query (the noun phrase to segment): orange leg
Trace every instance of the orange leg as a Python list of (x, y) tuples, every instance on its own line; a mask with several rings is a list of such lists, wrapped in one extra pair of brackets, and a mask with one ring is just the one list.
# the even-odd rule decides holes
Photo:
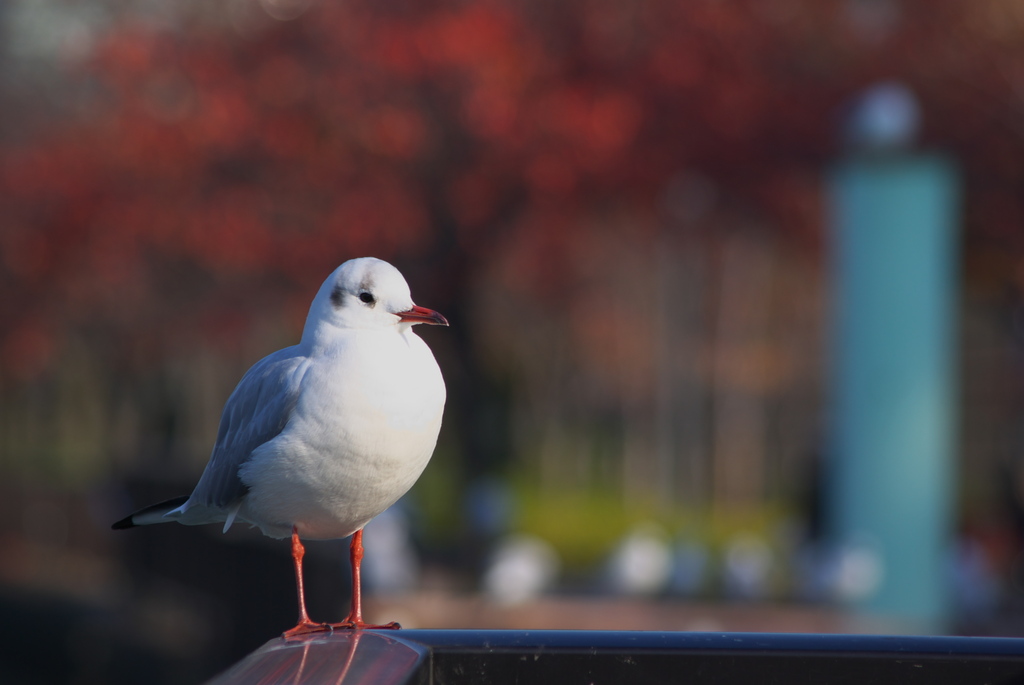
[(330, 624), (332, 628), (371, 629), (397, 629), (401, 626), (396, 622), (383, 625), (371, 625), (364, 622), (362, 616), (361, 593), (361, 562), (363, 558), (362, 528), (353, 534), (350, 546), (350, 558), (352, 573), (352, 594), (351, 611), (348, 617), (340, 623)]
[(305, 601), (302, 563), (305, 550), (299, 538), (296, 527), (293, 526), (292, 537), (292, 553), (295, 570), (299, 610), (299, 619), (297, 625), (283, 633), (283, 637), (287, 638), (314, 632), (329, 630), (330, 626), (324, 623), (317, 623), (310, 620), (308, 616)]

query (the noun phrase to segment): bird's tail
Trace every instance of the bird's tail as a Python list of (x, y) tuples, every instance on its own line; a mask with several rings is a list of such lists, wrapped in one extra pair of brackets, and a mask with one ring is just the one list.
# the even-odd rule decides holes
[(187, 496), (181, 496), (146, 507), (112, 524), (112, 529), (117, 530), (140, 526), (172, 521), (174, 518), (165, 518), (166, 514), (182, 506), (190, 498)]

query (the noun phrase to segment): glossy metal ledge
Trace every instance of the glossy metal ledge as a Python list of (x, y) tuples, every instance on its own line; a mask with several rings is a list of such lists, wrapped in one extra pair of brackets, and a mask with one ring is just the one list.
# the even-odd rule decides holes
[(737, 633), (572, 631), (475, 631), (402, 630), (398, 631), (341, 631), (286, 641), (280, 638), (272, 640), (214, 680), (212, 684), (307, 685), (316, 684), (373, 685), (554, 684), (685, 683), (689, 685), (744, 683), (801, 683), (862, 685), (866, 683), (974, 685), (1024, 682), (1024, 640), (1013, 638), (935, 637)]

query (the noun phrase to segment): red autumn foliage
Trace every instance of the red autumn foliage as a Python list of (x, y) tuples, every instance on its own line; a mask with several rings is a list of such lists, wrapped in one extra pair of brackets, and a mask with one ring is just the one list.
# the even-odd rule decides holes
[[(900, 78), (919, 94), (925, 115), (925, 143), (955, 151), (964, 166), (968, 189), (968, 225), (972, 241), (1022, 250), (1024, 151), (1016, 130), (1024, 53), (1021, 17), (1006, 3), (909, 0), (899, 4), (801, 0), (717, 2), (571, 0), (562, 3), (440, 0), (390, 3), (321, 3), (293, 21), (270, 21), (249, 32), (205, 24), (178, 31), (158, 30), (129, 20), (113, 24), (72, 79), (89, 86), (90, 97), (44, 136), (6, 146), (0, 168), (2, 283), (9, 294), (2, 304), (4, 364), (17, 368), (48, 356), (66, 330), (105, 330), (114, 341), (214, 320), (229, 306), (291, 283), (296, 308), (328, 270), (347, 257), (370, 253), (404, 262), (487, 265), (495, 245), (526, 244), (518, 275), (542, 293), (558, 286), (560, 254), (588, 238), (579, 217), (623, 207), (658, 224), (666, 187), (680, 172), (694, 170), (716, 181), (732, 202), (784, 237), (815, 246), (820, 220), (817, 176), (837, 153), (835, 114), (850, 95), (879, 78)], [(455, 283), (470, 278), (469, 269), (447, 270)]]

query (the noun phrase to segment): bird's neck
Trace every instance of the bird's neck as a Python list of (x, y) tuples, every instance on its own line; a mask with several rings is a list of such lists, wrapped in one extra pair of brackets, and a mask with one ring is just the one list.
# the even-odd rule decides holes
[(302, 345), (309, 355), (328, 354), (340, 348), (349, 346), (354, 341), (354, 334), (358, 332), (361, 339), (367, 342), (374, 340), (383, 341), (383, 336), (398, 336), (404, 339), (415, 335), (410, 324), (399, 324), (393, 327), (377, 328), (362, 328), (358, 329), (341, 327), (329, 324), (323, 324), (310, 331), (308, 335), (304, 334), (302, 338)]

